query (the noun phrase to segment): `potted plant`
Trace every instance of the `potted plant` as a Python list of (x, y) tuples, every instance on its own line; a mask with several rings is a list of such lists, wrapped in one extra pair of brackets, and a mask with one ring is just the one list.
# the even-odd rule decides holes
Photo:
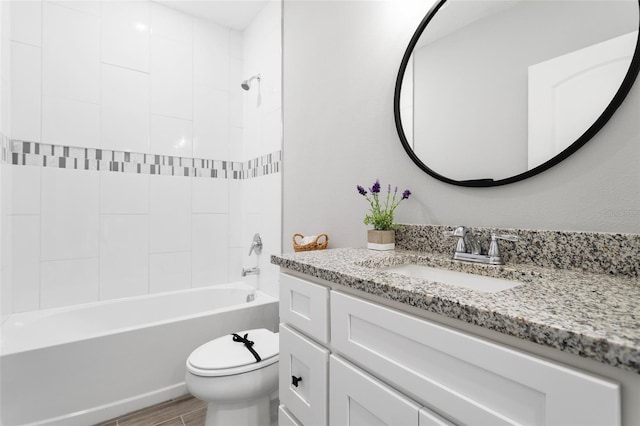
[(394, 212), (397, 207), (403, 200), (408, 199), (411, 193), (408, 189), (403, 191), (400, 197), (398, 194), (398, 187), (392, 192), (390, 183), (388, 187), (386, 195), (381, 195), (381, 185), (377, 178), (372, 187), (366, 190), (361, 186), (357, 184), (357, 189), (360, 194), (366, 198), (370, 205), (369, 213), (364, 217), (364, 224), (369, 225), (373, 225), (374, 229), (368, 231), (367, 248), (377, 250), (391, 250), (395, 248), (395, 230), (399, 227), (394, 222)]

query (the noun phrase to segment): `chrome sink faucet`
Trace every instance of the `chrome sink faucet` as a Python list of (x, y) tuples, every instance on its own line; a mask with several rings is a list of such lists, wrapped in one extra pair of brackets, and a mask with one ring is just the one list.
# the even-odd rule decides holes
[(479, 241), (470, 229), (464, 226), (459, 226), (453, 231), (445, 231), (444, 234), (446, 236), (452, 236), (459, 237), (458, 242), (456, 248), (456, 253), (460, 253), (481, 254), (481, 246)]
[(504, 261), (501, 254), (498, 241), (500, 239), (514, 242), (519, 240), (516, 235), (492, 233), (488, 252), (485, 254), (482, 253), (480, 242), (470, 229), (464, 226), (459, 226), (453, 231), (445, 231), (443, 234), (448, 237), (459, 237), (454, 254), (453, 259), (494, 265), (503, 265)]

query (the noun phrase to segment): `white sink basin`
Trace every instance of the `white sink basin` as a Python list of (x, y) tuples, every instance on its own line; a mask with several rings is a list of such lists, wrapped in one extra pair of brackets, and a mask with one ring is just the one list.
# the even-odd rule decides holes
[(455, 271), (413, 264), (406, 264), (388, 267), (378, 268), (379, 271), (395, 273), (408, 276), (470, 289), (478, 291), (491, 293), (513, 288), (522, 284), (521, 282)]

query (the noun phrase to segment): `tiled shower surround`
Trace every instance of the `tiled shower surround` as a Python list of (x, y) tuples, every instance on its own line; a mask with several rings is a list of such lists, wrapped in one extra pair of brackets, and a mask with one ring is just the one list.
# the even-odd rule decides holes
[[(2, 62), (2, 105), (12, 114), (0, 124), (2, 167), (2, 319), (7, 314), (239, 281), (241, 269), (261, 265), (260, 287), (275, 294), (275, 285), (267, 289), (278, 269), (269, 265), (269, 253), (280, 252), (281, 130), (281, 22), (279, 2), (268, 2), (246, 29), (232, 29), (147, 0), (60, 2), (32, 0), (2, 2), (2, 45), (6, 60)], [(247, 255), (251, 237), (259, 231), (266, 247), (261, 258)], [(240, 82), (260, 72), (262, 80), (248, 91), (241, 90)], [(255, 275), (245, 279), (257, 283)]]
[[(132, 162), (123, 162), (134, 170), (130, 173), (113, 161), (104, 169), (87, 170), (60, 166), (59, 158), (63, 158), (67, 166), (83, 163), (76, 158), (62, 156), (45, 166), (45, 155), (39, 156), (39, 165), (12, 165), (12, 208), (11, 221), (13, 298), (12, 311), (18, 312), (223, 283), (240, 279), (241, 268), (254, 266), (259, 259), (247, 256), (247, 246), (254, 232), (262, 232), (266, 251), (279, 250), (278, 228), (269, 224), (278, 223), (280, 204), (278, 197), (280, 186), (279, 159), (281, 153), (277, 152), (248, 162), (225, 162), (232, 169), (179, 168), (161, 165), (171, 159), (166, 156), (144, 156), (160, 163), (140, 169)], [(222, 161), (187, 159), (195, 163), (200, 162), (223, 165)], [(177, 175), (164, 174), (172, 170), (181, 170)], [(269, 268), (263, 268), (263, 276), (268, 276)]]

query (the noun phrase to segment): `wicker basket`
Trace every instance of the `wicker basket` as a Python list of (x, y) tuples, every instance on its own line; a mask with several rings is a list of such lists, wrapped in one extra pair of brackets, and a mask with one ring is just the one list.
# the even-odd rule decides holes
[[(301, 234), (296, 233), (293, 237), (293, 247), (295, 252), (307, 251), (320, 250), (326, 249), (329, 240), (328, 235), (324, 233), (320, 234), (312, 241), (305, 244), (301, 244), (295, 240), (298, 239), (300, 240), (305, 237)], [(321, 238), (324, 241), (320, 242)]]

